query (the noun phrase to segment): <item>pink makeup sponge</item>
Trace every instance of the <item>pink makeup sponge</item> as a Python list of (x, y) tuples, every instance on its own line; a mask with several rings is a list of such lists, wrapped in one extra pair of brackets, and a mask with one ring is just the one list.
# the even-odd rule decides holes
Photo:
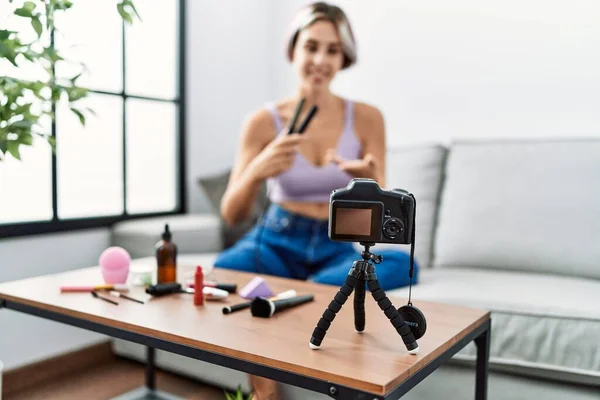
[(131, 262), (130, 254), (124, 249), (118, 246), (114, 246), (106, 249), (102, 252), (99, 259), (99, 263), (105, 283), (111, 284), (126, 283)]

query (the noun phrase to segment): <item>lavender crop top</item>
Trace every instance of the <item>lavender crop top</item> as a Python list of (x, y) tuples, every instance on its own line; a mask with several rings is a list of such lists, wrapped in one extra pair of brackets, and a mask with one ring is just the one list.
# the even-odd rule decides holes
[[(301, 153), (297, 153), (294, 161), (290, 169), (275, 177), (267, 178), (270, 202), (277, 203), (285, 201), (308, 202), (329, 202), (331, 192), (335, 189), (346, 187), (352, 178), (351, 174), (341, 171), (334, 163), (321, 166), (316, 166), (310, 163)], [(355, 159), (360, 156), (361, 145), (354, 131), (354, 109), (353, 102), (345, 100), (345, 119), (343, 131), (338, 141), (337, 150), (338, 155), (345, 159)], [(285, 134), (283, 122), (278, 114), (275, 103), (269, 103), (267, 107), (273, 118), (276, 131), (280, 134)]]

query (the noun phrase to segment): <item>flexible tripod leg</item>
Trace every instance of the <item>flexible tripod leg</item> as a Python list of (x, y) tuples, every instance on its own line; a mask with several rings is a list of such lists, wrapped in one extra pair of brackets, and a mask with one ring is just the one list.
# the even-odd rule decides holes
[(417, 354), (419, 349), (417, 342), (409, 326), (405, 322), (397, 310), (392, 304), (383, 290), (381, 289), (375, 273), (374, 267), (371, 264), (367, 269), (366, 277), (368, 287), (373, 297), (378, 304), (380, 308), (388, 318), (394, 327), (400, 335), (410, 354)]
[(363, 271), (357, 278), (357, 284), (355, 288), (354, 295), (354, 313), (355, 329), (358, 333), (362, 333), (365, 328), (365, 304), (366, 282)]
[[(313, 349), (317, 349), (319, 348), (326, 333), (336, 315), (340, 310), (359, 282), (357, 278), (351, 275), (355, 269), (353, 267), (349, 273), (344, 284), (339, 290), (322, 315), (317, 324), (310, 339), (309, 346)], [(364, 280), (363, 282), (363, 288), (364, 286)]]

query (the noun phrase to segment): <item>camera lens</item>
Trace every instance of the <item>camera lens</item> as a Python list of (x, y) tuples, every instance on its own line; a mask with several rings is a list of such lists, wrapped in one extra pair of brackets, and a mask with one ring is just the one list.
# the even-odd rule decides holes
[(400, 219), (394, 218), (390, 218), (384, 223), (383, 228), (383, 232), (386, 237), (390, 239), (393, 239), (404, 232), (404, 225)]

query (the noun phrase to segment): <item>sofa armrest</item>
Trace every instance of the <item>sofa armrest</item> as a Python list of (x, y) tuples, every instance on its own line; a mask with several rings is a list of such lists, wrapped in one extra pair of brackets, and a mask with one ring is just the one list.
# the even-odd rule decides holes
[(111, 245), (122, 247), (128, 251), (132, 258), (154, 256), (156, 242), (160, 240), (166, 224), (169, 224), (169, 228), (172, 233), (172, 241), (178, 246), (178, 253), (196, 253), (217, 252), (223, 249), (222, 239), (221, 222), (219, 218), (213, 214), (202, 213), (200, 214), (189, 214), (171, 215), (125, 221), (114, 224), (111, 229)]

